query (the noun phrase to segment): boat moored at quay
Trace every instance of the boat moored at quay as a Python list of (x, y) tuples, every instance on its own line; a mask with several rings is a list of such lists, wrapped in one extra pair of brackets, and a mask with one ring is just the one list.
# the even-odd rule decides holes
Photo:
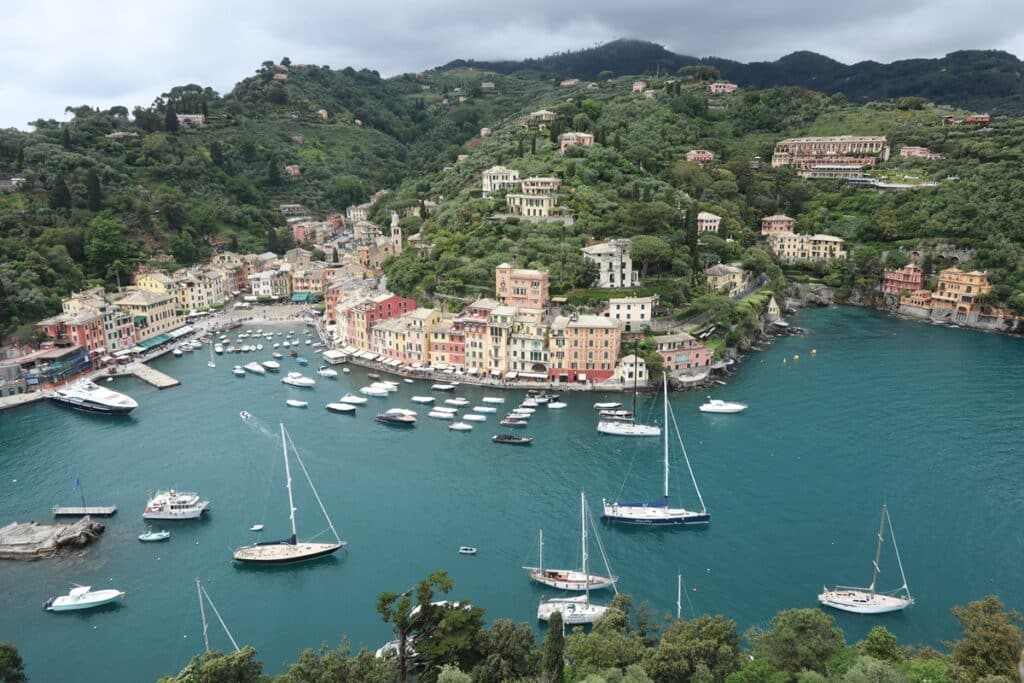
[(100, 414), (127, 415), (139, 405), (135, 400), (126, 395), (98, 385), (90, 380), (83, 378), (70, 385), (54, 390), (50, 397), (53, 402), (81, 411)]

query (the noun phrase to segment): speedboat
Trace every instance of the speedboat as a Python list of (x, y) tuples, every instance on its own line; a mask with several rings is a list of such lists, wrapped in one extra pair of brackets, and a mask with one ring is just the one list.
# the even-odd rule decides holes
[(390, 409), (376, 416), (375, 420), (382, 423), (394, 426), (400, 426), (411, 427), (415, 425), (416, 421), (416, 414), (412, 411), (399, 408)]
[(428, 412), (428, 416), (431, 417), (444, 420), (451, 420), (455, 418), (456, 414), (455, 412), (449, 412), (441, 411), (436, 409), (432, 409), (432, 410)]
[(455, 422), (447, 426), (449, 430), (458, 431), (470, 431), (474, 428), (471, 425), (465, 422)]
[(69, 611), (93, 608), (123, 599), (125, 592), (115, 589), (108, 589), (92, 591), (90, 586), (81, 586), (77, 585), (66, 595), (49, 598), (44, 604), (44, 609), (48, 611)]
[(349, 393), (348, 393), (339, 399), (341, 403), (356, 405), (361, 405), (367, 403), (368, 399)]
[(258, 362), (249, 362), (242, 367), (247, 371), (259, 375), (263, 375), (266, 373), (266, 369)]
[(320, 366), (317, 371), (318, 375), (322, 377), (332, 378), (336, 378), (338, 376), (338, 372), (332, 368), (325, 366)]
[(497, 409), (492, 406), (474, 406), (472, 409), (473, 412), (480, 413), (496, 413)]
[(232, 369), (233, 374), (238, 377), (244, 377), (246, 373), (244, 369), (241, 365), (235, 365)]
[(566, 403), (558, 401), (552, 401), (546, 404), (549, 409), (563, 409), (567, 407)]
[(275, 371), (275, 372), (280, 370), (280, 365), (277, 361), (273, 360), (269, 360), (261, 363), (264, 368), (271, 371)]
[(474, 555), (478, 553), (477, 548), (470, 546), (460, 546), (458, 550), (459, 554), (470, 555)]
[(272, 357), (276, 359), (281, 359), (283, 358), (283, 354), (279, 352), (272, 352)]
[(147, 503), (143, 515), (144, 519), (178, 520), (199, 518), (203, 513), (208, 510), (210, 505), (209, 501), (202, 500), (196, 492), (181, 492), (172, 489), (165, 491), (157, 491)]
[(224, 348), (222, 344), (217, 342), (214, 346), (214, 351), (219, 355), (224, 353)]
[(283, 383), (298, 387), (307, 388), (313, 387), (316, 383), (314, 379), (305, 376), (298, 372), (290, 372), (280, 381)]
[(469, 422), (483, 422), (487, 420), (487, 416), (482, 414), (474, 414), (470, 413), (472, 414), (467, 414), (462, 417), (463, 420)]
[(184, 354), (183, 353), (182, 349), (180, 347), (176, 347), (172, 350), (172, 354), (176, 357), (180, 357)]
[(306, 401), (294, 399), (287, 399), (286, 403), (289, 407), (302, 408), (308, 408), (308, 402)]
[(399, 387), (396, 383), (392, 382), (384, 381), (378, 381), (370, 384), (371, 387), (382, 389), (390, 393), (393, 392), (397, 392)]
[(534, 407), (526, 406), (521, 405), (512, 411), (515, 412), (530, 415), (534, 413), (536, 409)]
[(139, 535), (138, 540), (142, 542), (157, 542), (167, 540), (170, 536), (170, 532), (165, 530), (158, 531), (148, 531)]
[(364, 386), (359, 389), (360, 393), (370, 396), (379, 397), (386, 397), (388, 393), (387, 389), (371, 385), (369, 386)]
[(708, 396), (708, 402), (701, 405), (698, 410), (707, 413), (738, 413), (746, 410), (748, 406), (742, 403), (725, 401), (718, 399), (712, 399)]
[(412, 396), (410, 400), (415, 403), (426, 404), (434, 402), (434, 397), (430, 396)]
[(505, 417), (499, 423), (504, 426), (520, 427), (524, 427), (528, 425), (528, 422), (524, 419), (512, 417)]
[(50, 396), (52, 401), (81, 411), (104, 414), (126, 415), (139, 405), (135, 400), (126, 395), (98, 385), (91, 381), (83, 378), (71, 385), (56, 389)]
[(481, 403), (494, 404), (502, 404), (506, 401), (504, 397), (496, 397), (486, 396), (481, 399)]
[(327, 410), (340, 413), (355, 413), (356, 409), (355, 405), (349, 403), (337, 402), (327, 403), (325, 407)]
[(492, 436), (492, 442), (513, 445), (530, 445), (534, 441), (532, 437), (513, 435), (515, 434), (496, 434)]
[(405, 378), (403, 381), (404, 383), (409, 384), (413, 384), (414, 382), (414, 380), (410, 378)]
[(370, 372), (372, 373), (367, 373), (367, 377), (371, 379), (379, 379), (380, 375), (378, 373), (374, 373)]
[(448, 392), (450, 391), (454, 391), (456, 385), (453, 384), (438, 383), (431, 385), (431, 389), (439, 391), (444, 391)]
[(307, 366), (309, 362), (308, 361), (305, 357), (298, 356), (296, 359), (297, 364), (301, 366)]
[(535, 408), (538, 406), (538, 401), (534, 398), (527, 398), (520, 403), (520, 407)]
[(460, 407), (464, 406), (469, 405), (470, 402), (465, 398), (457, 397), (458, 398), (445, 399), (444, 402), (447, 405), (457, 406)]
[(618, 402), (599, 402), (593, 404), (593, 408), (601, 410), (616, 409), (622, 408), (622, 404)]

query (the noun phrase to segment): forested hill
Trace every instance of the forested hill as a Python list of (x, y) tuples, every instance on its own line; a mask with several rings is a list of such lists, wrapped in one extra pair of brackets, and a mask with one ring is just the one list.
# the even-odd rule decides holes
[(487, 62), (459, 60), (447, 66), (471, 66), (504, 74), (534, 74), (562, 78), (572, 77), (591, 80), (630, 74), (676, 74), (682, 67), (713, 66), (722, 77), (744, 87), (768, 88), (782, 86), (798, 86), (830, 94), (841, 92), (852, 101), (869, 101), (918, 96), (937, 102), (975, 110), (999, 113), (1024, 113), (1024, 64), (1012, 54), (994, 50), (957, 51), (940, 58), (900, 60), (887, 64), (870, 61), (847, 65), (813, 52), (798, 51), (771, 62), (744, 63), (715, 57), (698, 58), (674, 53), (655, 43), (632, 40), (618, 40), (593, 48), (520, 61)]

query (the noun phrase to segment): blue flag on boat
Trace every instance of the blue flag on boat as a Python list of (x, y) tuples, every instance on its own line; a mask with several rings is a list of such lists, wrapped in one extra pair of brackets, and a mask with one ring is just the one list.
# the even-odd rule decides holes
[(77, 474), (76, 476), (74, 490), (78, 490), (80, 487), (80, 478)]

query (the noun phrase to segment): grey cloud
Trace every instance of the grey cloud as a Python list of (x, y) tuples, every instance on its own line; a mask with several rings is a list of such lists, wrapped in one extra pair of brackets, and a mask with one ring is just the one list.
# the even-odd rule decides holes
[(197, 0), (112, 6), (99, 0), (0, 4), (0, 25), (5, 26), (5, 68), (0, 74), (0, 126), (19, 126), (38, 117), (62, 118), (64, 106), (87, 103), (98, 106), (146, 104), (173, 85), (194, 82), (225, 93), (267, 59), (289, 56), (294, 62), (373, 68), (385, 75), (430, 68), (457, 58), (518, 59), (583, 48), (621, 36), (651, 40), (682, 54), (723, 57), (745, 61), (774, 59), (796, 50), (812, 50), (846, 62), (937, 56), (963, 48), (1000, 48), (1019, 54), (1024, 46), (1024, 6), (1017, 0), (992, 0), (983, 7), (952, 0), (863, 0), (851, 4), (817, 0), (763, 1), (650, 0), (633, 4), (615, 0), (561, 3), (544, 0), (521, 0), (512, 11), (505, 3), (484, 4), (467, 0), (353, 3), (324, 0), (289, 2), (205, 2)]

